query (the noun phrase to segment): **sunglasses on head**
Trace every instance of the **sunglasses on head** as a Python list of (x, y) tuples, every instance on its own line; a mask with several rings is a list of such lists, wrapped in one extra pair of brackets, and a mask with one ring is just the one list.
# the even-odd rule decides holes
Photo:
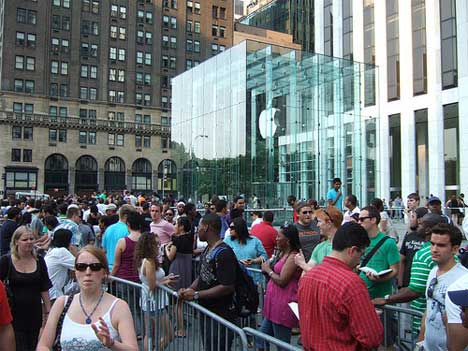
[(82, 272), (86, 271), (88, 267), (93, 271), (95, 272), (99, 271), (104, 268), (103, 264), (101, 263), (93, 263), (89, 264), (83, 263), (76, 263), (75, 265), (75, 269), (78, 271)]

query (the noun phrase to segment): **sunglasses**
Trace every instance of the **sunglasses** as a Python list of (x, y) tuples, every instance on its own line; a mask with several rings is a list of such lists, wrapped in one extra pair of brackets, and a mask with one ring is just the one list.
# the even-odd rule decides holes
[(312, 211), (302, 211), (301, 214), (311, 214), (314, 212)]
[(89, 264), (83, 263), (76, 263), (75, 265), (75, 269), (80, 272), (82, 272), (86, 271), (88, 267), (93, 271), (95, 272), (99, 271), (104, 268), (103, 264), (101, 263), (93, 263)]
[(434, 277), (429, 284), (427, 291), (427, 295), (429, 298), (433, 298), (434, 293), (435, 289), (435, 287), (438, 283), (437, 277)]
[(164, 215), (169, 216), (174, 216), (174, 214), (172, 213), (167, 213)]
[(364, 216), (366, 217), (361, 217), (357, 218), (358, 223), (359, 222), (362, 222), (366, 220), (366, 219), (370, 219), (374, 217), (368, 216)]
[(230, 231), (231, 230), (235, 230), (235, 227), (233, 226), (229, 226)]

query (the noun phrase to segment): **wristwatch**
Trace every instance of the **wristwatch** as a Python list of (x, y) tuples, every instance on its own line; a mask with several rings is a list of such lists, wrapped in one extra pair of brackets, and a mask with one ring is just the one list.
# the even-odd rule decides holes
[(384, 296), (385, 304), (389, 304), (389, 301), (390, 295), (388, 294)]
[(195, 291), (193, 298), (194, 300), (198, 300), (199, 298), (199, 292), (197, 291)]

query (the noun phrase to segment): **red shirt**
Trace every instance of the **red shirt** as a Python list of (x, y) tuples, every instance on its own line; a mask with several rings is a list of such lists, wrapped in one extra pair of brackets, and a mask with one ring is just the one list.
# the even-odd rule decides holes
[(366, 350), (378, 347), (383, 337), (383, 328), (380, 320), (371, 301), (366, 287), (359, 275), (355, 273), (343, 262), (327, 255), (322, 263), (312, 269), (300, 280), (298, 296), (301, 334), (303, 346), (305, 351), (333, 350), (337, 351)]
[(255, 236), (261, 241), (264, 248), (269, 258), (273, 255), (274, 249), (276, 245), (276, 239), (278, 234), (276, 229), (272, 225), (270, 222), (263, 221), (255, 226), (251, 229), (251, 235)]
[(0, 326), (4, 326), (12, 322), (12, 317), (9, 306), (4, 286), (2, 282), (0, 282)]

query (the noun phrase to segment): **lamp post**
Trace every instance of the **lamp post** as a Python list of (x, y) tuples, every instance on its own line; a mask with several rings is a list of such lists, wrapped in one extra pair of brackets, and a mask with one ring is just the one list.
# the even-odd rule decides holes
[[(190, 145), (189, 152), (189, 156), (191, 175), (191, 184), (193, 189), (194, 181), (194, 176), (193, 157), (193, 150), (195, 143), (198, 138), (208, 138), (208, 135), (202, 134), (200, 134), (195, 136)], [(194, 189), (194, 195), (195, 199), (194, 200), (193, 199), (194, 203), (198, 200), (196, 199), (197, 195), (197, 191), (198, 190)]]

